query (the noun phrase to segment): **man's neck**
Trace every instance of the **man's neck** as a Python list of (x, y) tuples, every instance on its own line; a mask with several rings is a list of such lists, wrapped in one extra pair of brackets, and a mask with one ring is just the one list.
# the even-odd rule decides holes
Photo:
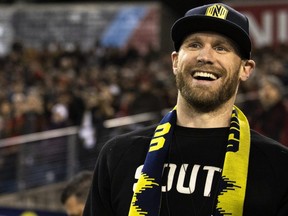
[(205, 113), (203, 112), (198, 112), (197, 110), (190, 106), (186, 104), (187, 103), (182, 101), (182, 102), (178, 100), (177, 105), (177, 125), (186, 127), (201, 128), (208, 128), (229, 127), (230, 125), (231, 115), (233, 107), (234, 102), (233, 100), (229, 101), (221, 107), (214, 111)]

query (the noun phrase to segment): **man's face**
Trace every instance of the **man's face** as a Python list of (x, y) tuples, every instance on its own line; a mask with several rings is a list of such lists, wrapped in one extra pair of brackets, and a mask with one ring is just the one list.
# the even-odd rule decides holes
[(74, 196), (69, 197), (65, 203), (64, 206), (66, 212), (68, 216), (82, 216), (85, 204), (84, 204), (78, 200), (76, 196), (72, 195)]
[(263, 82), (259, 89), (259, 98), (262, 105), (265, 109), (273, 106), (278, 102), (281, 100), (281, 93), (278, 88), (267, 81), (263, 81)]
[(195, 33), (187, 37), (184, 41), (178, 53), (174, 52), (172, 55), (174, 73), (176, 76), (176, 84), (181, 96), (196, 110), (202, 112), (208, 112), (216, 109), (236, 95), (237, 90), (240, 80), (240, 69), (243, 63), (234, 44), (227, 38), (218, 34), (210, 33)]

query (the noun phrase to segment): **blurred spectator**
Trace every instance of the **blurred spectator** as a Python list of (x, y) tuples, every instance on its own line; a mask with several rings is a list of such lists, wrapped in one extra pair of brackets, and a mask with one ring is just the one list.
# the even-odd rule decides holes
[(260, 81), (259, 90), (259, 99), (255, 105), (256, 106), (251, 106), (251, 109), (249, 113), (250, 123), (250, 127), (261, 133), (278, 141), (283, 144), (288, 146), (288, 114), (287, 110), (285, 106), (284, 96), (285, 90), (283, 83), (274, 75), (263, 76)]
[(80, 127), (79, 132), (79, 136), (81, 145), (78, 146), (79, 157), (80, 163), (80, 169), (91, 169), (94, 167), (95, 161), (104, 141), (108, 138), (108, 129), (105, 128), (103, 124), (105, 120), (114, 117), (114, 110), (112, 106), (112, 95), (108, 92), (106, 87), (102, 87), (101, 92), (96, 90), (95, 88), (91, 88), (91, 91), (83, 93), (83, 97), (85, 104), (85, 110)]
[(68, 119), (69, 115), (68, 109), (65, 104), (60, 103), (56, 103), (52, 108), (51, 117), (50, 125), (49, 129), (55, 129), (65, 127), (69, 125)]
[(25, 108), (26, 96), (24, 93), (20, 92), (17, 92), (12, 95), (12, 100), (11, 98), (12, 103), (13, 119), (13, 132), (12, 136), (16, 136), (21, 135), (24, 133), (25, 125)]
[(148, 81), (144, 80), (139, 83), (138, 91), (130, 109), (131, 109), (131, 114), (136, 114), (148, 112), (162, 112), (160, 111), (164, 108), (163, 105), (162, 98), (157, 97), (155, 93), (153, 91), (153, 87), (151, 81), (147, 80)]
[(85, 204), (89, 191), (92, 180), (93, 175), (93, 172), (89, 171), (81, 171), (69, 181), (63, 190), (61, 194), (61, 195), (60, 199), (68, 216), (82, 216)]
[(13, 130), (14, 128), (13, 123), (13, 119), (12, 104), (7, 100), (3, 100), (0, 104), (0, 137), (1, 139), (6, 138), (13, 136)]
[(133, 91), (124, 91), (122, 95), (119, 104), (119, 108), (116, 114), (116, 117), (121, 117), (130, 115), (131, 109), (133, 108), (132, 103), (134, 102), (136, 93)]
[(46, 121), (44, 111), (44, 105), (43, 98), (39, 91), (35, 89), (31, 89), (27, 94), (25, 104), (21, 105), (25, 107), (24, 110), (24, 120), (25, 118), (23, 134), (24, 133), (25, 134), (43, 131), (47, 128), (45, 128), (47, 122)]

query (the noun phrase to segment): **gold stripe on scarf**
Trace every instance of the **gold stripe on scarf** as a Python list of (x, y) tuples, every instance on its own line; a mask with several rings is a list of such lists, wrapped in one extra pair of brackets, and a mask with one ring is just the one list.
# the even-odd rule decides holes
[[(238, 112), (232, 114), (230, 132), (228, 140), (228, 144), (227, 149), (230, 149), (226, 152), (222, 175), (222, 179), (225, 185), (218, 197), (217, 210), (224, 215), (243, 216), (243, 209), (246, 190), (246, 182), (248, 173), (248, 169), (250, 148), (250, 129), (248, 121), (245, 116), (240, 109), (235, 106), (234, 105), (234, 109)], [(236, 127), (232, 127), (232, 124), (236, 125)], [(240, 140), (236, 138), (240, 136)], [(231, 142), (233, 145), (229, 146)], [(234, 143), (237, 146), (233, 146)]]

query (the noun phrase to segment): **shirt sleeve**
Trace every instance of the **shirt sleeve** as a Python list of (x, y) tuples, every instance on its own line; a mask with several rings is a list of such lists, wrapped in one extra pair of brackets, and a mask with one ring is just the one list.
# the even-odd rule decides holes
[(111, 194), (110, 190), (111, 190), (110, 184), (109, 169), (107, 159), (107, 151), (101, 151), (101, 152), (98, 158), (95, 166), (93, 179), (88, 196), (86, 202), (83, 214), (83, 216), (114, 216), (114, 215), (111, 203)]

